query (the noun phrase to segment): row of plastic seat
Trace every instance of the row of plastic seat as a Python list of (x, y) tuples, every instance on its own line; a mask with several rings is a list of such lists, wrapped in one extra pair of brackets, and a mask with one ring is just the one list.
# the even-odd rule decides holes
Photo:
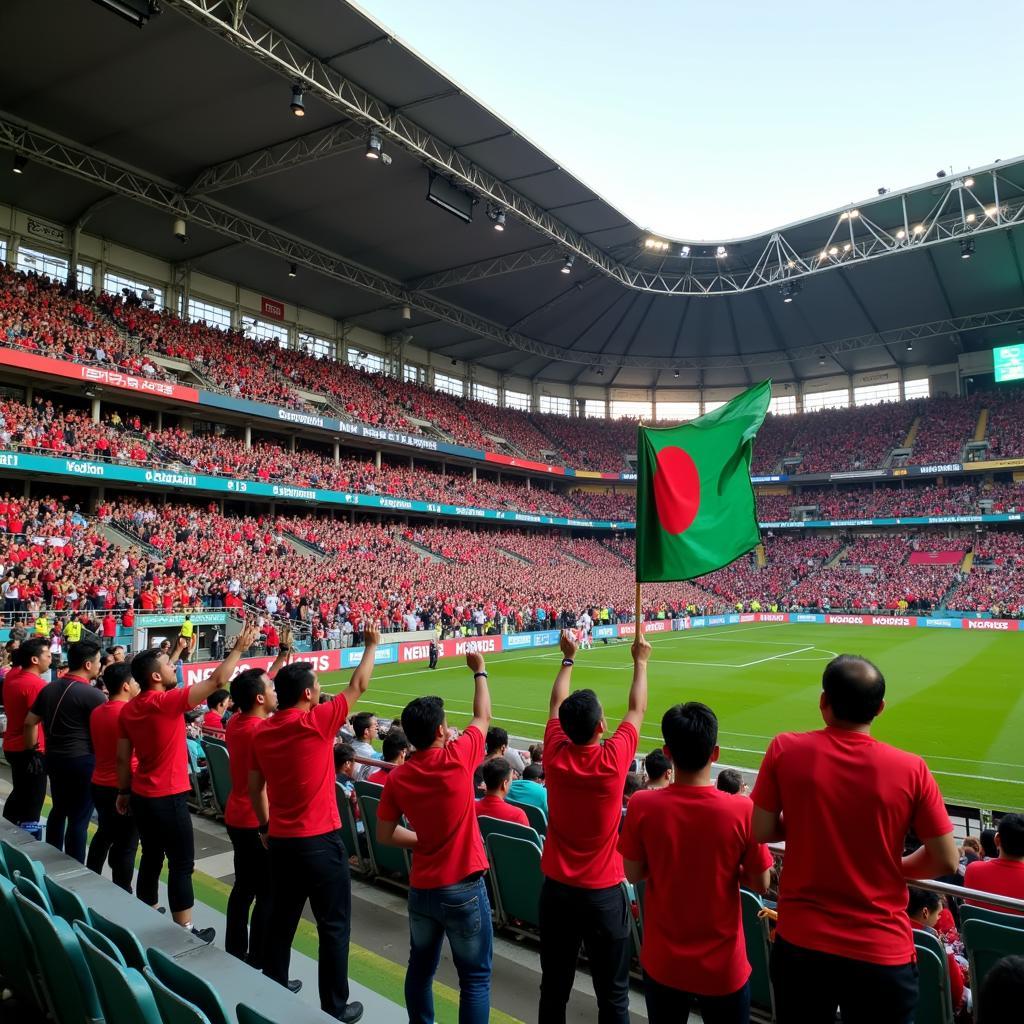
[(84, 903), (77, 894), (46, 874), (25, 848), (0, 840), (0, 978), (16, 997), (48, 1016), (56, 1024), (236, 1024), (275, 1024), (270, 1019), (240, 1002), (232, 1015), (223, 1004), (215, 988), (156, 947), (144, 948), (133, 933)]

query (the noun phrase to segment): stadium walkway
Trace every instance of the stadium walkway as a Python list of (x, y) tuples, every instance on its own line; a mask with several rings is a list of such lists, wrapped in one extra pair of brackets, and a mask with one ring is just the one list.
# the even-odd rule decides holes
[[(352, 942), (350, 957), (351, 998), (364, 1002), (366, 1024), (403, 1024), (407, 1019), (401, 999), (408, 948), (408, 927), (405, 896), (398, 891), (352, 878)], [(222, 823), (193, 815), (196, 850), (196, 871), (193, 879), (197, 903), (193, 917), (198, 928), (212, 925), (218, 930), (215, 944), (223, 948), (224, 912), (233, 877), (231, 847)], [(539, 959), (536, 944), (495, 936), (491, 1024), (517, 1024), (535, 1019), (539, 979)], [(299, 998), (317, 1007), (316, 926), (307, 907), (293, 946), (291, 976), (304, 982)], [(435, 982), (435, 1009), (437, 1024), (457, 1024), (458, 979), (446, 944)], [(589, 975), (579, 972), (567, 1016), (567, 1024), (592, 1024), (597, 1014)], [(636, 990), (631, 995), (631, 1023), (636, 1024), (647, 1020), (642, 995)], [(10, 790), (8, 766), (0, 763), (0, 803)]]

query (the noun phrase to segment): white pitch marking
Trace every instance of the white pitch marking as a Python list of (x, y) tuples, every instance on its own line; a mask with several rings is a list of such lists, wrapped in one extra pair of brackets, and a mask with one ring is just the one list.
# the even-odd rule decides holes
[(803, 648), (787, 652), (783, 652), (779, 654), (765, 658), (757, 660), (741, 665), (734, 667), (741, 668), (749, 668), (761, 664), (790, 656), (804, 653), (816, 649), (812, 646), (808, 646)]

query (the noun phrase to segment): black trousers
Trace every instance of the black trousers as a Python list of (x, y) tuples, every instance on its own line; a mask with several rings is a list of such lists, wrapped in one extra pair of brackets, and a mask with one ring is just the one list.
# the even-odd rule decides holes
[(843, 1024), (913, 1024), (918, 1000), (918, 972), (916, 962), (895, 966), (885, 966), (841, 957), (797, 946), (777, 937), (771, 953), (771, 974), (774, 988), (777, 1024), (833, 1024), (837, 1007), (841, 1010)]
[(91, 778), (95, 765), (95, 757), (91, 754), (74, 757), (62, 757), (49, 754), (46, 761), (47, 773), (49, 777), (52, 805), (46, 824), (46, 842), (84, 864), (86, 855), (87, 830), (93, 809)]
[(142, 797), (133, 793), (131, 797), (131, 809), (140, 838), (142, 853), (136, 884), (136, 896), (148, 905), (155, 906), (158, 902), (158, 884), (165, 857), (168, 870), (168, 904), (172, 913), (190, 910), (195, 903), (191, 878), (194, 868), (194, 838), (186, 793), (160, 797)]
[[(262, 843), (257, 829), (245, 829), (228, 826), (227, 831), (233, 847), (234, 881), (227, 905), (226, 914), (225, 950), (259, 970), (263, 968), (265, 943), (268, 930), (271, 904), (270, 875), (270, 856)], [(253, 913), (250, 922), (250, 907)]]
[(340, 830), (312, 837), (270, 839), (272, 903), (269, 929), (265, 944), (263, 973), (283, 986), (287, 984), (291, 947), (307, 898), (317, 924), (319, 944), (319, 991), (321, 1007), (326, 1014), (337, 1016), (344, 1011), (349, 999), (348, 965), (351, 921), (351, 888), (348, 860)]
[(703, 1024), (750, 1024), (751, 992), (749, 980), (738, 991), (722, 996), (707, 996), (697, 995), (661, 984), (645, 972), (644, 977), (645, 1000), (650, 1024), (685, 1024), (689, 1020), (691, 1004), (696, 999)]
[(5, 756), (11, 768), (12, 782), (12, 790), (4, 804), (3, 817), (14, 825), (39, 821), (46, 794), (47, 780), (43, 756), (34, 751), (7, 752)]
[(598, 1024), (629, 1024), (628, 977), (631, 954), (630, 910), (620, 886), (594, 890), (580, 888), (545, 879), (540, 897), (541, 977), (538, 1024), (564, 1024), (581, 945), (589, 958), (594, 989), (598, 1004)]
[(105, 863), (109, 863), (114, 883), (131, 894), (135, 863), (135, 859), (139, 844), (139, 838), (134, 816), (119, 814), (116, 809), (117, 788), (93, 784), (92, 792), (98, 820), (98, 827), (89, 846), (86, 867), (101, 875)]

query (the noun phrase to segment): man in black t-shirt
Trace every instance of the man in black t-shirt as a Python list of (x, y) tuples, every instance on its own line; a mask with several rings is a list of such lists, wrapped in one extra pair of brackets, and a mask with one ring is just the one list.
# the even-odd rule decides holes
[(24, 733), (26, 749), (35, 749), (38, 737), (38, 726), (42, 722), (46, 736), (46, 766), (50, 782), (52, 809), (47, 819), (46, 841), (81, 862), (85, 863), (87, 828), (93, 809), (91, 779), (95, 763), (88, 720), (94, 708), (106, 701), (105, 695), (93, 685), (101, 670), (101, 653), (99, 644), (91, 640), (82, 640), (67, 647), (68, 673), (40, 690), (25, 720)]

